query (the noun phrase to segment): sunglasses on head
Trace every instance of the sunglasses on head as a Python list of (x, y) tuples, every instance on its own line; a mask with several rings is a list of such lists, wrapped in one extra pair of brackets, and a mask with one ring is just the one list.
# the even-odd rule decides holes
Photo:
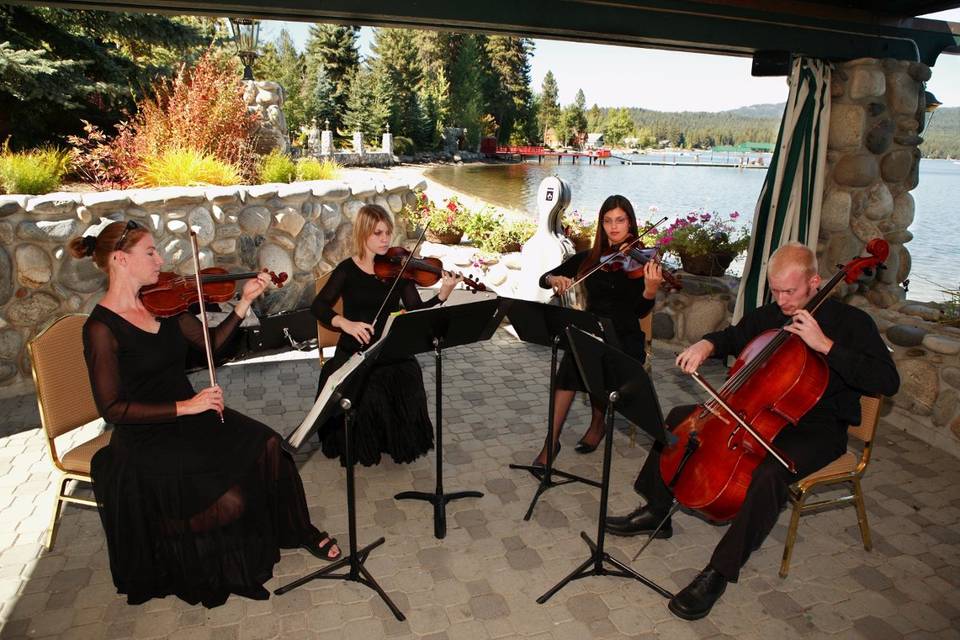
[(114, 251), (120, 250), (123, 245), (126, 238), (129, 232), (133, 229), (141, 228), (139, 224), (133, 220), (129, 220), (126, 224), (123, 232), (114, 247)]

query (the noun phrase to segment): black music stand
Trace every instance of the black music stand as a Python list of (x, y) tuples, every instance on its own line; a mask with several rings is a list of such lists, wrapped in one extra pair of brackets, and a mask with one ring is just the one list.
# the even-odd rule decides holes
[(395, 495), (396, 500), (411, 499), (428, 501), (434, 505), (434, 536), (440, 540), (446, 536), (446, 502), (471, 497), (482, 497), (484, 493), (477, 491), (465, 491), (445, 493), (443, 488), (442, 405), (442, 351), (446, 349), (488, 339), (492, 336), (502, 315), (498, 314), (498, 298), (491, 298), (475, 302), (424, 309), (395, 317), (379, 357), (384, 358), (398, 358), (433, 351), (435, 359), (435, 409), (436, 487), (434, 492), (405, 491)]
[[(591, 551), (590, 557), (556, 585), (537, 599), (541, 605), (572, 580), (595, 575), (608, 575), (635, 579), (666, 598), (673, 598), (672, 593), (611, 556), (604, 550), (605, 534), (612, 450), (614, 413), (619, 413), (632, 422), (641, 426), (652, 437), (661, 442), (667, 441), (661, 410), (654, 388), (641, 362), (602, 342), (595, 337), (572, 326), (566, 332), (578, 366), (591, 396), (605, 404), (606, 433), (598, 526), (596, 543), (583, 531), (581, 535)], [(608, 569), (603, 563), (613, 565), (614, 569)]]
[[(503, 305), (506, 314), (516, 331), (519, 338), (524, 341), (551, 347), (551, 358), (547, 430), (544, 448), (548, 452), (545, 466), (510, 464), (508, 468), (528, 471), (540, 481), (523, 520), (529, 520), (540, 496), (548, 489), (574, 482), (581, 482), (598, 488), (602, 485), (598, 481), (589, 479), (554, 468), (555, 453), (552, 438), (555, 409), (556, 377), (558, 365), (558, 353), (560, 349), (568, 350), (569, 344), (564, 332), (567, 327), (572, 326), (597, 334), (602, 332), (601, 324), (595, 316), (584, 311), (531, 301), (505, 298)], [(563, 480), (555, 480), (553, 476), (559, 476)]]
[[(296, 444), (292, 444), (289, 439), (284, 441), (285, 448), (297, 450), (311, 432), (340, 412), (344, 412), (344, 456), (346, 471), (349, 552), (318, 571), (313, 572), (275, 590), (274, 595), (281, 595), (315, 579), (343, 580), (363, 584), (376, 592), (399, 621), (405, 620), (405, 616), (384, 591), (364, 566), (371, 551), (385, 542), (385, 538), (381, 537), (362, 548), (357, 547), (355, 500), (354, 463), (352, 449), (354, 434), (353, 425), (354, 411), (350, 397), (355, 397), (365, 378), (370, 365), (376, 358), (377, 345), (366, 356), (362, 363), (341, 380), (305, 433), (299, 433), (300, 429), (291, 434), (291, 438), (297, 436)], [(349, 569), (343, 573), (333, 573), (345, 565)]]

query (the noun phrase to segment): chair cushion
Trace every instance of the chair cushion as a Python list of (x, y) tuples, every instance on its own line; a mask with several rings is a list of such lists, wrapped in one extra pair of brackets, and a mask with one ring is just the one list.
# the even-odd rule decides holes
[(92, 458), (97, 451), (109, 443), (112, 432), (106, 431), (96, 437), (81, 444), (67, 452), (61, 459), (61, 463), (67, 471), (88, 475), (90, 474), (91, 464)]
[(853, 453), (848, 451), (840, 457), (835, 460), (824, 467), (796, 482), (797, 486), (808, 487), (820, 481), (830, 478), (852, 474), (856, 469), (859, 461), (859, 457)]

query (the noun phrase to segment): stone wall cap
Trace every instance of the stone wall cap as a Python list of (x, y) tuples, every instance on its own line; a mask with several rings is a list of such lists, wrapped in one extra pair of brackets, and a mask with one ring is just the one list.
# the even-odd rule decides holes
[(282, 186), (286, 186), (279, 183), (265, 183), (267, 184), (254, 185), (247, 187), (246, 192), (249, 197), (256, 198), (271, 198), (276, 196)]
[(228, 204), (236, 201), (242, 199), (243, 189), (238, 186), (220, 186), (218, 187), (208, 187), (205, 191), (205, 196), (208, 201), (214, 204)]
[(947, 355), (955, 355), (960, 353), (960, 340), (940, 335), (932, 334), (927, 334), (922, 341), (923, 346), (932, 351)]
[(23, 195), (0, 195), (0, 217), (10, 215), (26, 208), (26, 206), (29, 196)]
[(313, 188), (309, 183), (301, 182), (297, 182), (281, 186), (278, 190), (277, 197), (281, 198), (298, 197), (307, 197), (312, 195)]
[(82, 203), (81, 202), (81, 194), (73, 192), (54, 192), (46, 194), (30, 197), (27, 202), (25, 208), (27, 212), (40, 211), (51, 209), (58, 209)]
[(130, 204), (130, 192), (123, 190), (110, 190), (112, 191), (94, 192), (86, 192), (81, 195), (82, 204), (89, 209), (124, 207)]
[(343, 181), (333, 180), (316, 180), (305, 184), (311, 184), (313, 196), (323, 199), (347, 199), (351, 194), (351, 189), (350, 185)]
[(178, 205), (202, 202), (206, 200), (205, 187), (187, 187), (171, 186), (146, 189), (139, 189), (130, 191), (130, 201), (139, 206), (143, 206), (156, 204), (173, 205)]

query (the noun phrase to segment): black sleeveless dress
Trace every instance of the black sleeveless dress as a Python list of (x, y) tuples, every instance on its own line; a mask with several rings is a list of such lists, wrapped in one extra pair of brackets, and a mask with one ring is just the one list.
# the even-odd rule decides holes
[[(107, 541), (114, 584), (132, 605), (173, 594), (191, 604), (218, 607), (232, 593), (257, 599), (270, 597), (262, 585), (272, 577), (273, 566), (279, 559), (279, 549), (319, 543), (319, 532), (310, 522), (302, 484), (292, 458), (280, 447), (281, 439), (271, 428), (226, 407), (223, 422), (212, 410), (198, 415), (176, 417), (175, 402), (195, 395), (184, 369), (189, 348), (203, 349), (203, 327), (197, 317), (187, 314), (161, 320), (158, 334), (144, 331), (103, 306), (96, 306), (83, 328), (84, 351), (95, 399), (102, 416), (114, 426), (110, 444), (96, 454), (92, 462), (93, 485)], [(240, 318), (234, 313), (211, 332), (214, 348), (221, 347), (240, 323)]]
[[(433, 426), (428, 413), (421, 369), (415, 357), (388, 360), (377, 360), (363, 383), (355, 405), (354, 423), (355, 461), (366, 466), (379, 464), (382, 454), (387, 454), (397, 463), (411, 462), (433, 448)], [(351, 257), (338, 264), (312, 304), (312, 314), (328, 327), (336, 314), (332, 306), (342, 297), (344, 317), (351, 321), (372, 322), (390, 289), (391, 285), (362, 270)], [(423, 302), (412, 280), (402, 280), (393, 291), (376, 325), (375, 340), (380, 337), (389, 314), (402, 308), (409, 311), (442, 304), (437, 296)], [(322, 451), (329, 458), (340, 457), (343, 464), (344, 438), (343, 415), (329, 420), (319, 430)], [(318, 394), (329, 376), (362, 347), (350, 334), (341, 333), (334, 356), (324, 364), (319, 377)]]
[[(644, 278), (631, 279), (622, 271), (605, 271), (601, 268), (582, 281), (587, 293), (586, 310), (601, 318), (607, 319), (614, 329), (619, 348), (629, 355), (643, 362), (645, 358), (645, 335), (639, 325), (639, 320), (652, 311), (655, 305), (655, 300), (645, 298), (643, 294), (645, 287)], [(587, 391), (572, 354), (566, 352), (557, 369), (557, 389)], [(560, 265), (542, 275), (539, 282), (543, 289), (551, 288), (546, 281), (547, 276), (563, 276), (575, 279), (590, 251), (583, 251), (572, 256)]]

